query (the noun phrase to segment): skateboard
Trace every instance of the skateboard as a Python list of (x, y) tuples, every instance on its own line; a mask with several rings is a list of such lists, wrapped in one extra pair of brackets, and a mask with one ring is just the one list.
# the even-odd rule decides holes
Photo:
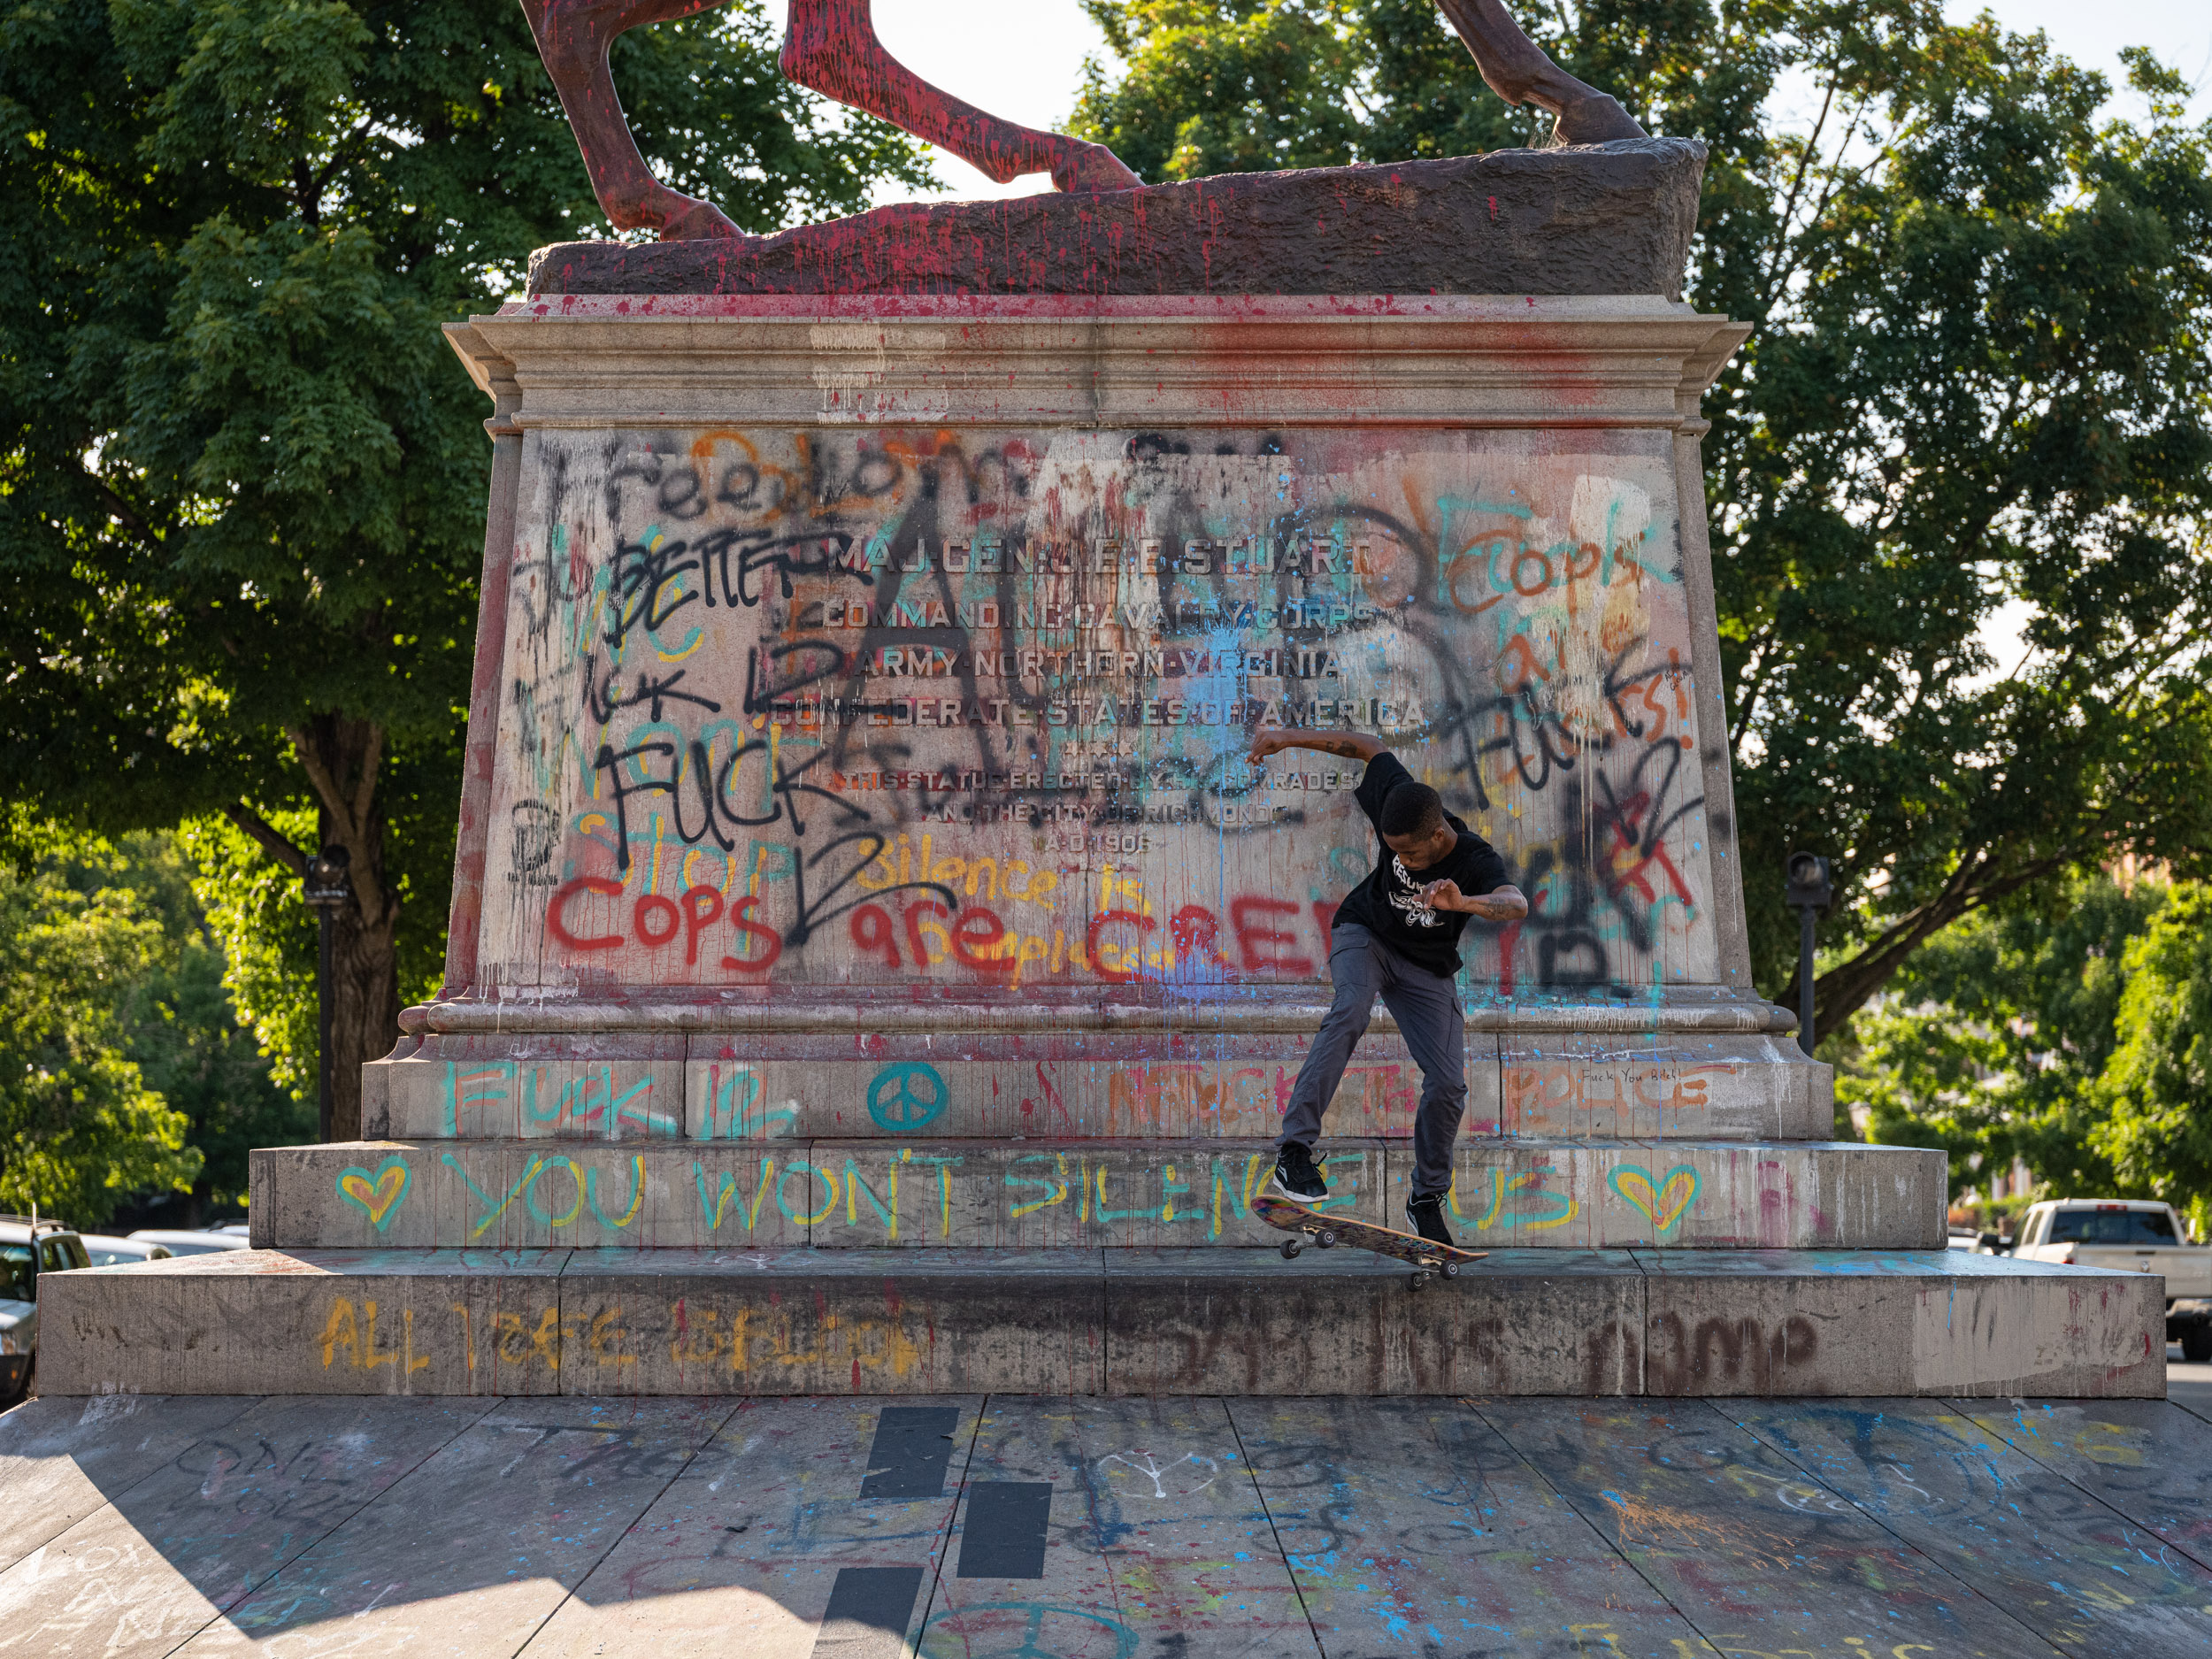
[(1440, 1245), (1413, 1234), (1345, 1217), (1328, 1217), (1278, 1195), (1263, 1194), (1253, 1199), (1252, 1210), (1269, 1225), (1293, 1235), (1284, 1240), (1279, 1248), (1285, 1259), (1295, 1259), (1303, 1250), (1308, 1235), (1322, 1249), (1341, 1242), (1408, 1263), (1414, 1269), (1409, 1283), (1414, 1291), (1423, 1288), (1436, 1272), (1448, 1279), (1455, 1278), (1462, 1264), (1482, 1259), (1487, 1253)]

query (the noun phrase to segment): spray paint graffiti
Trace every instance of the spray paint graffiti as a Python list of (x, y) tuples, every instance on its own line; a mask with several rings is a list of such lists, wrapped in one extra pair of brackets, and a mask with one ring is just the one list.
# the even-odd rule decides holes
[(1100, 1609), (1029, 1601), (1011, 1601), (955, 1609), (933, 1616), (920, 1640), (919, 1653), (930, 1659), (993, 1653), (1007, 1659), (1134, 1659), (1141, 1640), (1137, 1632)]
[[(678, 1147), (460, 1143), (396, 1151), (373, 1171), (328, 1160), (313, 1203), (290, 1203), (271, 1219), (277, 1248), (343, 1248), (374, 1244), (472, 1248), (960, 1246), (1037, 1248), (1083, 1246), (1271, 1245), (1280, 1238), (1252, 1212), (1275, 1163), (1267, 1142), (908, 1141), (885, 1137)], [(1448, 1194), (1455, 1229), (1482, 1244), (1588, 1248), (1646, 1245), (1831, 1250), (1850, 1236), (1867, 1248), (1806, 1263), (1828, 1275), (1905, 1271), (1880, 1249), (1939, 1248), (1944, 1167), (1939, 1153), (1916, 1154), (1908, 1164), (1876, 1150), (1810, 1143), (1787, 1148), (1709, 1142), (1686, 1145), (1671, 1156), (1649, 1142), (1463, 1144)], [(1325, 1156), (1331, 1191), (1318, 1209), (1384, 1224), (1397, 1212), (1414, 1165), (1403, 1141), (1339, 1144)]]
[(1534, 910), (1516, 929), (1479, 933), (1470, 972), (1502, 987), (1709, 981), (1715, 970), (1687, 639), (1666, 441), (1624, 438), (1601, 454), (1464, 435), (711, 432), (541, 435), (511, 578), (490, 883), (481, 954), (488, 977), (516, 984), (739, 985), (907, 981), (972, 985), (1299, 982), (1323, 973), (1333, 902), (1365, 865), (1372, 841), (1350, 798), (1360, 770), (1296, 752), (1254, 768), (1242, 757), (1256, 728), (1348, 726), (1384, 734), (1503, 851)]
[(349, 1166), (341, 1171), (336, 1183), (338, 1194), (345, 1202), (361, 1210), (380, 1233), (388, 1230), (410, 1186), (411, 1173), (403, 1157), (395, 1154), (381, 1160), (373, 1171), (359, 1166)]
[(1672, 1232), (1697, 1199), (1701, 1184), (1698, 1170), (1688, 1164), (1674, 1166), (1662, 1178), (1655, 1178), (1649, 1171), (1639, 1165), (1623, 1164), (1609, 1171), (1608, 1181), (1616, 1195), (1650, 1221), (1661, 1238)]
[(654, 1079), (649, 1068), (623, 1062), (502, 1061), (465, 1064), (448, 1062), (443, 1071), (442, 1134), (448, 1137), (500, 1133), (612, 1139), (630, 1135), (672, 1138), (684, 1132), (681, 1116), (653, 1105)]
[(911, 1132), (933, 1122), (944, 1113), (949, 1093), (941, 1074), (925, 1063), (909, 1062), (887, 1066), (872, 1079), (867, 1090), (867, 1107), (872, 1122), (886, 1130)]

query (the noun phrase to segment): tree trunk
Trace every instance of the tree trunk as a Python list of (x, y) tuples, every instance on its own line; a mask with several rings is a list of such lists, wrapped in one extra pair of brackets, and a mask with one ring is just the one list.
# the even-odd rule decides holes
[(331, 1139), (357, 1141), (361, 1132), (362, 1066), (388, 1053), (398, 1038), (399, 998), (396, 966), (396, 926), (401, 907), (384, 865), (384, 819), (376, 789), (383, 735), (380, 726), (332, 712), (288, 733), (318, 798), (323, 844), (345, 848), (352, 900), (333, 910), (331, 1055)]
[(397, 903), (388, 903), (380, 921), (365, 922), (357, 907), (342, 908), (334, 916), (332, 1050), (331, 1060), (331, 1139), (353, 1141), (361, 1136), (362, 1066), (391, 1052), (399, 1033), (396, 935)]

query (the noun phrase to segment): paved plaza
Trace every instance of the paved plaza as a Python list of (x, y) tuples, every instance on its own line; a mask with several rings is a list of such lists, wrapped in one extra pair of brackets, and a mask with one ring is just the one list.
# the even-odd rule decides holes
[(47, 1655), (683, 1655), (779, 1659), (1225, 1659), (1225, 1655), (2203, 1655), (2212, 1645), (2212, 1386), (2177, 1365), (2173, 1400), (2144, 1402), (965, 1397), (781, 1399), (41, 1398), (0, 1420), (0, 1652)]

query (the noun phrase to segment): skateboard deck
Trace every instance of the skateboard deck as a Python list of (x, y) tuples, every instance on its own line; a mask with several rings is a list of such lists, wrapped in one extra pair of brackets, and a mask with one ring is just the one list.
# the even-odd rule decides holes
[(1488, 1253), (1440, 1245), (1413, 1234), (1352, 1219), (1325, 1215), (1275, 1194), (1263, 1194), (1253, 1200), (1252, 1210), (1269, 1225), (1292, 1235), (1280, 1245), (1282, 1256), (1291, 1260), (1302, 1252), (1308, 1237), (1324, 1249), (1340, 1242), (1405, 1263), (1413, 1269), (1412, 1287), (1420, 1288), (1434, 1272), (1455, 1278), (1461, 1264), (1480, 1260)]

